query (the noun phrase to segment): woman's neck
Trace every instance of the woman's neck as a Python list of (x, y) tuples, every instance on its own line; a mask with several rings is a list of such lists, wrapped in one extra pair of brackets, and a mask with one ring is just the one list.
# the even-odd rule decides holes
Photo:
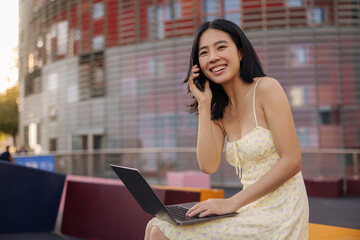
[(243, 99), (246, 94), (247, 94), (251, 87), (251, 83), (248, 83), (244, 81), (240, 78), (222, 85), (223, 88), (229, 99), (230, 107), (230, 108), (235, 109), (236, 109), (236, 107)]

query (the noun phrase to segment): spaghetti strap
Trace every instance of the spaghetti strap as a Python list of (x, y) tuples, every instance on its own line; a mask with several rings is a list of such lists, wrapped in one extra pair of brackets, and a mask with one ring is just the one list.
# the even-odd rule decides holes
[(254, 88), (253, 97), (253, 107), (254, 117), (256, 125), (257, 128), (258, 125), (256, 113), (255, 100), (255, 94), (257, 86), (262, 78), (260, 78), (256, 83)]
[(222, 130), (222, 131), (224, 135), (225, 137), (226, 135), (226, 133), (222, 124), (221, 123), (221, 122), (219, 118), (218, 121)]

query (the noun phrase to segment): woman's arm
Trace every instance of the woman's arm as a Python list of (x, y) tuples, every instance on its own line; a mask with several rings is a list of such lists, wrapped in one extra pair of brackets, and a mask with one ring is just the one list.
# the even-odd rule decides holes
[(197, 158), (200, 169), (205, 173), (210, 174), (214, 173), (218, 168), (221, 158), (224, 142), (224, 135), (222, 131), (220, 126), (212, 121), (211, 118), (210, 106), (199, 104), (198, 110), (199, 114), (198, 139), (197, 137)]
[(257, 102), (261, 107), (276, 145), (280, 158), (276, 165), (255, 183), (231, 197), (227, 199), (211, 199), (196, 205), (188, 211), (190, 217), (202, 212), (201, 217), (211, 214), (221, 214), (233, 212), (246, 205), (275, 190), (301, 170), (301, 154), (298, 142), (294, 123), (289, 103), (285, 94), (281, 86), (278, 81), (272, 78), (265, 78), (258, 84), (256, 96)]
[(217, 169), (219, 165), (221, 158), (222, 151), (224, 143), (224, 136), (222, 132), (221, 127), (219, 126), (211, 120), (211, 106), (212, 94), (208, 80), (205, 83), (205, 91), (203, 92), (198, 89), (194, 83), (194, 78), (198, 77), (199, 68), (195, 65), (192, 70), (193, 74), (189, 77), (189, 86), (192, 93), (195, 97), (198, 102), (199, 123), (198, 124), (197, 152), (197, 158), (200, 169), (204, 172), (208, 174), (214, 173)]

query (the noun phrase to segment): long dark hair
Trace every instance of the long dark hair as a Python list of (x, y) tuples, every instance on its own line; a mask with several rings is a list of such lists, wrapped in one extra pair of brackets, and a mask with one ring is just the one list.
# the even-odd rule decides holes
[[(250, 83), (254, 82), (254, 77), (261, 77), (265, 76), (259, 59), (252, 45), (239, 26), (232, 22), (224, 19), (217, 19), (210, 22), (208, 21), (201, 24), (195, 33), (191, 52), (189, 66), (186, 78), (183, 83), (187, 83), (189, 78), (192, 73), (192, 67), (196, 64), (200, 68), (198, 52), (199, 46), (199, 40), (202, 34), (207, 30), (211, 28), (223, 31), (229, 35), (236, 45), (238, 50), (242, 53), (242, 59), (240, 62), (240, 68), (239, 75), (245, 82)], [(229, 102), (228, 96), (226, 94), (221, 85), (209, 80), (211, 90), (213, 95), (211, 105), (211, 119), (213, 120), (218, 119), (223, 117), (224, 110)], [(193, 97), (194, 101), (188, 105), (190, 112), (198, 114), (198, 101)], [(198, 79), (202, 86), (207, 79), (207, 78), (200, 69)], [(188, 94), (190, 93), (190, 89), (188, 89)]]

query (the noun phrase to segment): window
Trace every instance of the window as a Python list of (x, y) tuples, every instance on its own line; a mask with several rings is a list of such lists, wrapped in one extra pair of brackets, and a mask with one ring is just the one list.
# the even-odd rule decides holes
[(91, 92), (91, 96), (94, 97), (104, 96), (105, 91), (104, 82), (104, 73), (103, 66), (100, 64), (96, 64), (98, 65), (93, 66), (92, 73), (92, 79)]
[(332, 108), (329, 106), (323, 106), (319, 108), (319, 112), (320, 124), (323, 125), (339, 125), (340, 123), (340, 116), (339, 109), (337, 108)]
[(87, 143), (88, 145), (88, 139), (87, 135), (81, 135), (77, 136), (73, 136), (72, 139), (72, 150), (87, 150), (88, 148)]
[(28, 74), (25, 78), (25, 96), (27, 96), (33, 94), (37, 94), (41, 92), (41, 69), (35, 69), (33, 72)]
[(24, 128), (24, 133), (25, 147), (35, 151), (36, 152), (40, 150), (41, 152), (41, 144), (40, 146), (41, 140), (41, 124), (39, 123), (33, 122), (26, 126)]
[(307, 47), (305, 46), (292, 46), (291, 51), (291, 53), (290, 58), (291, 56), (290, 63), (291, 61), (291, 66), (295, 67), (297, 66), (301, 66), (307, 63), (308, 61), (308, 54)]
[(58, 74), (56, 73), (52, 73), (48, 75), (48, 91), (52, 91), (57, 89), (58, 87)]
[(198, 122), (196, 116), (192, 115), (188, 115), (186, 121), (187, 119), (187, 123), (186, 127), (190, 129), (195, 128), (197, 128), (198, 124)]
[(163, 11), (163, 7), (159, 5), (157, 6), (149, 6), (148, 11), (148, 24), (149, 22), (148, 35), (149, 39), (163, 39), (164, 37), (164, 26)]
[(310, 103), (310, 99), (309, 88), (305, 86), (292, 86), (289, 92), (290, 98), (290, 102), (293, 107), (297, 107), (309, 105)]
[(47, 63), (51, 63), (53, 59), (53, 53), (54, 49), (53, 48), (54, 44), (56, 44), (54, 39), (58, 36), (57, 35), (55, 24), (53, 24), (48, 28), (48, 32), (46, 34), (45, 48), (46, 54), (46, 59)]
[(238, 0), (223, 0), (224, 19), (231, 21), (239, 25), (241, 25), (240, 9), (240, 1)]
[(81, 30), (76, 28), (75, 28), (73, 32), (74, 36), (73, 37), (75, 41), (79, 41), (81, 38)]
[(240, 14), (238, 13), (224, 13), (224, 19), (231, 21), (237, 24), (237, 25), (241, 25), (241, 21)]
[(67, 101), (68, 103), (77, 102), (78, 100), (78, 94), (79, 90), (78, 89), (78, 85), (73, 83), (74, 84), (69, 85), (67, 88)]
[(164, 116), (157, 116), (153, 118), (153, 124), (152, 124), (154, 129), (164, 129), (165, 127), (165, 120)]
[(169, 128), (172, 129), (176, 129), (176, 119), (177, 119), (175, 115), (172, 114), (172, 116), (171, 114), (168, 118)]
[(93, 149), (96, 150), (103, 149), (105, 144), (104, 143), (104, 136), (102, 135), (94, 135), (93, 138)]
[(206, 0), (208, 1), (203, 1), (203, 11), (204, 19), (205, 21), (209, 21), (213, 20), (218, 17), (219, 17), (219, 9), (220, 9), (218, 0)]
[(240, 1), (238, 0), (223, 0), (223, 5), (224, 11), (239, 10), (240, 10)]
[(99, 97), (105, 95), (105, 88), (104, 65), (104, 59), (103, 52), (98, 52), (100, 53), (88, 54), (80, 56), (80, 65), (79, 88), (79, 93), (80, 101), (84, 101), (94, 97)]
[(317, 147), (318, 145), (317, 138), (317, 134), (316, 130), (311, 127), (297, 127), (296, 130), (299, 142), (299, 145), (302, 147)]
[(57, 151), (57, 140), (56, 138), (53, 138), (49, 139), (49, 151)]
[(166, 8), (165, 12), (166, 20), (178, 19), (181, 18), (182, 14), (181, 1), (177, 0), (179, 1), (168, 1), (167, 5), (166, 3)]
[(315, 7), (317, 8), (309, 9), (308, 10), (308, 24), (311, 25), (321, 25), (327, 23), (327, 15), (326, 8), (322, 7)]
[(104, 15), (104, 6), (103, 2), (100, 2), (93, 5), (92, 13), (92, 17), (94, 20), (102, 18)]
[(57, 55), (63, 55), (67, 53), (68, 35), (68, 21), (64, 21), (57, 24)]
[(211, 21), (219, 17), (221, 17), (228, 20), (233, 22), (239, 25), (241, 25), (241, 17), (240, 13), (241, 9), (241, 0), (206, 0), (208, 1), (203, 1), (202, 7), (203, 13), (203, 19), (206, 21)]
[(286, 5), (289, 7), (300, 7), (304, 6), (304, 0), (286, 0)]
[(321, 123), (323, 125), (331, 125), (332, 121), (331, 116), (331, 111), (322, 109), (319, 110), (319, 111)]
[(104, 36), (102, 35), (98, 35), (100, 36), (95, 36), (92, 41), (93, 50), (96, 51), (102, 50), (104, 47)]

